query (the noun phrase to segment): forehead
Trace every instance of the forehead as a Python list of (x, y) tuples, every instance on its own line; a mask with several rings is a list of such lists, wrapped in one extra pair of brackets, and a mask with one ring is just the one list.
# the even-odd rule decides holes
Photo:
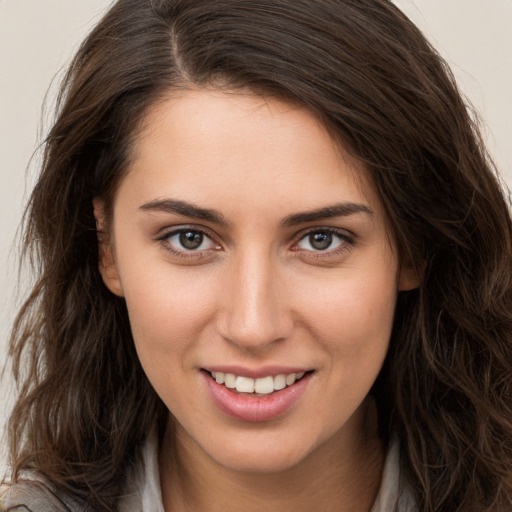
[(245, 200), (247, 195), (279, 201), (285, 206), (292, 197), (303, 204), (303, 208), (317, 208), (320, 201), (325, 204), (354, 199), (355, 195), (376, 207), (379, 202), (368, 180), (367, 173), (363, 165), (345, 151), (331, 136), (325, 127), (314, 114), (299, 105), (244, 91), (224, 91), (204, 89), (193, 89), (169, 96), (156, 103), (146, 114), (137, 138), (128, 173), (123, 182), (132, 182), (140, 195), (154, 196), (158, 194), (184, 195), (186, 199), (203, 204), (213, 201), (215, 190), (217, 199), (223, 196), (228, 203)]

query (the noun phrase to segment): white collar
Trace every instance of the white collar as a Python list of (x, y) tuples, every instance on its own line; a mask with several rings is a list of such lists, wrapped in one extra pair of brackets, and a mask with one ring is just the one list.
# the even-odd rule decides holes
[(384, 465), (380, 488), (377, 497), (370, 512), (417, 512), (417, 508), (416, 503), (410, 488), (404, 483), (404, 479), (401, 471), (400, 456), (400, 443), (395, 435), (390, 442)]
[(164, 512), (160, 482), (158, 458), (158, 439), (155, 427), (150, 434), (142, 450), (142, 460), (140, 466), (136, 466), (129, 475), (126, 487), (126, 492), (118, 503), (118, 508), (119, 512)]

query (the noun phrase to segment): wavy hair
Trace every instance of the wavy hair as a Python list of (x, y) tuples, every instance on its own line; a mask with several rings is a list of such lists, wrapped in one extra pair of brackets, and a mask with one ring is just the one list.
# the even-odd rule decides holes
[(82, 44), (62, 83), (56, 121), (47, 138), (41, 172), (25, 213), (24, 254), (36, 270), (36, 282), (13, 326), (10, 349), (20, 393), (10, 419), (10, 443), (15, 480), (25, 470), (34, 470), (50, 480), (56, 488), (92, 503), (100, 510), (114, 510), (127, 472), (155, 421), (162, 422), (167, 411), (146, 378), (135, 353), (125, 302), (106, 290), (98, 270), (98, 242), (92, 206), (93, 196), (104, 197), (108, 213), (118, 185), (130, 163), (131, 151), (147, 109), (171, 90), (193, 86), (253, 90), (304, 106), (321, 118), (335, 139), (364, 164), (386, 210), (403, 261), (413, 261), (423, 276), (419, 288), (399, 295), (389, 354), (373, 390), (378, 402), (383, 436), (392, 431), (400, 436), (403, 463), (422, 512), (501, 511), (512, 503), (512, 228), (508, 202), (480, 138), (477, 122), (460, 95), (448, 66), (404, 14), (387, 0), (118, 0)]

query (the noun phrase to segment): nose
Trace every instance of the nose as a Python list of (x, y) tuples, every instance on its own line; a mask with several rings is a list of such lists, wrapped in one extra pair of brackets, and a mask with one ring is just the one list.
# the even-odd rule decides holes
[(275, 343), (286, 339), (290, 336), (293, 326), (293, 320), (283, 288), (280, 281), (278, 265), (273, 261), (271, 256), (254, 253), (241, 258), (229, 269), (226, 281), (227, 285), (222, 292), (224, 306), (219, 316), (219, 330), (222, 337), (245, 351), (253, 352), (262, 351)]

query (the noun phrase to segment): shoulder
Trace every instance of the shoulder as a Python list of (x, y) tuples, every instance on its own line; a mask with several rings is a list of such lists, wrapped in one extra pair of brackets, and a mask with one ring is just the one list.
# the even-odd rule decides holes
[(26, 479), (10, 484), (3, 484), (0, 488), (0, 512), (86, 512), (86, 508), (71, 500), (59, 496), (46, 484), (39, 480)]

